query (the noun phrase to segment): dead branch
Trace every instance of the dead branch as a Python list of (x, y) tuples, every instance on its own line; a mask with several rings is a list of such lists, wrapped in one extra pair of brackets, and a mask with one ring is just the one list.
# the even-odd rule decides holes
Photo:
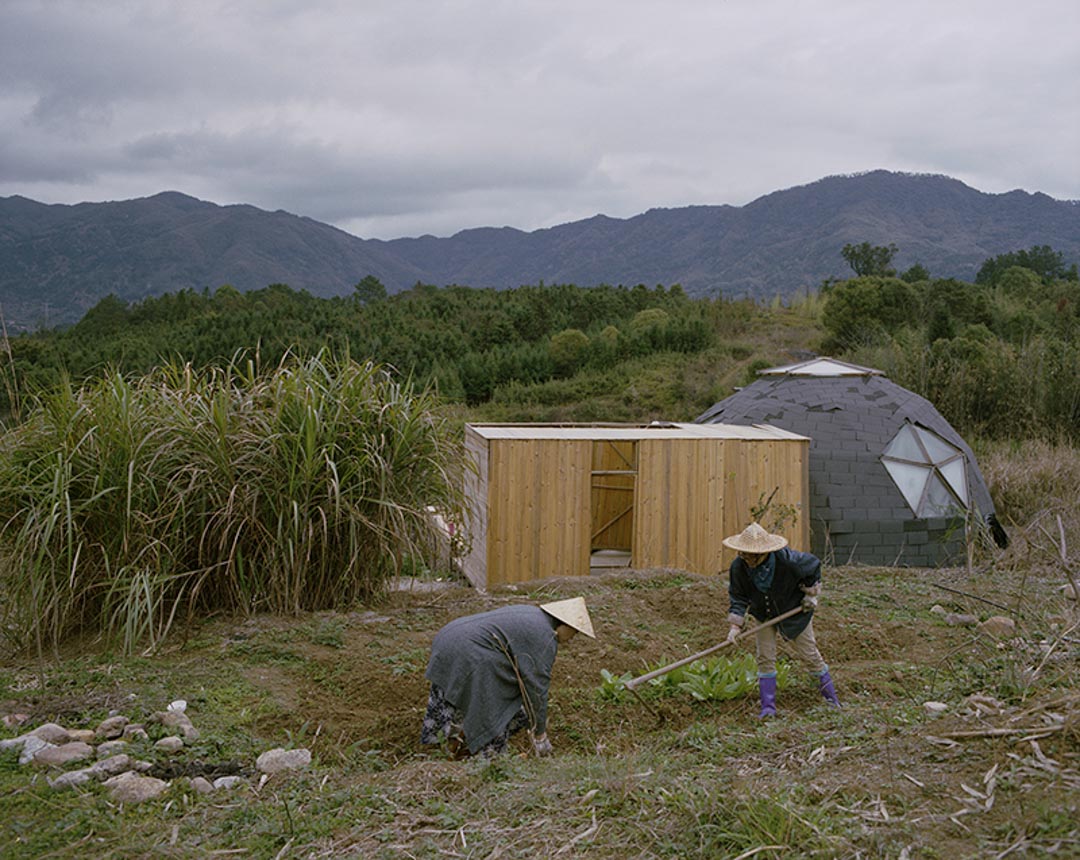
[(1061, 725), (1053, 726), (1020, 727), (1008, 728), (992, 728), (980, 730), (967, 730), (942, 733), (937, 733), (937, 737), (948, 739), (1005, 736), (1017, 734), (1045, 734), (1063, 730), (1067, 726)]

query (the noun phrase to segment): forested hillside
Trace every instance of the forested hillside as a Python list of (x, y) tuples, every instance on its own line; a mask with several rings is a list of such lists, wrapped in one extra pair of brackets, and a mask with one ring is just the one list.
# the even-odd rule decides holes
[(827, 353), (884, 370), (895, 381), (929, 398), (962, 431), (995, 438), (1076, 438), (1080, 424), (1080, 289), (1075, 265), (1046, 245), (986, 259), (973, 281), (933, 278), (919, 265), (897, 276), (891, 265), (897, 249), (866, 244), (843, 249), (856, 277), (827, 284), (822, 294), (767, 306), (752, 301), (689, 297), (680, 287), (581, 287), (569, 284), (524, 286), (506, 291), (421, 285), (391, 296), (376, 277), (363, 278), (349, 297), (322, 298), (278, 284), (245, 293), (229, 287), (199, 292), (189, 290), (128, 304), (114, 297), (103, 299), (72, 328), (13, 336), (3, 370), (5, 406), (16, 421), (26, 398), (66, 375), (75, 380), (109, 371), (141, 375), (164, 363), (225, 366), (239, 355), (264, 367), (274, 367), (288, 351), (308, 356), (322, 349), (391, 366), (399, 375), (436, 388), (444, 400), (469, 415), (501, 420), (690, 420), (764, 366), (787, 362), (807, 352)]
[(509, 227), (468, 229), (450, 237), (423, 236), (386, 241), (360, 238), (308, 218), (246, 206), (220, 206), (171, 191), (140, 200), (49, 206), (19, 197), (0, 198), (0, 309), (9, 331), (73, 324), (108, 294), (128, 303), (188, 289), (199, 293), (229, 285), (244, 293), (278, 282), (323, 298), (348, 295), (358, 280), (372, 274), (393, 294), (423, 284), (512, 289), (524, 284), (633, 285), (679, 284), (692, 298), (753, 298), (760, 302), (815, 292), (823, 282), (846, 275), (837, 248), (859, 241), (897, 245), (897, 269), (919, 265), (936, 277), (970, 280), (986, 258), (1039, 244), (1051, 245), (1074, 260), (1080, 258), (1080, 205), (1022, 191), (988, 195), (947, 177), (877, 172), (833, 177), (766, 195), (743, 206), (719, 205), (656, 209), (625, 219), (600, 216), (529, 232)]

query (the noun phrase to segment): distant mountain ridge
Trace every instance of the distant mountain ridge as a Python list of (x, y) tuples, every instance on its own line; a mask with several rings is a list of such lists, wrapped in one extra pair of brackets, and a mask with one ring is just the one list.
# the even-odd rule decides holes
[(172, 191), (130, 201), (47, 205), (21, 197), (0, 198), (0, 309), (10, 330), (73, 323), (110, 292), (129, 302), (186, 288), (213, 290), (227, 283), (243, 291), (281, 282), (323, 297), (348, 294), (365, 275), (376, 275), (393, 294), (418, 282), (501, 288), (540, 283), (682, 285), (689, 295), (770, 298), (816, 289), (824, 279), (851, 276), (839, 251), (848, 243), (894, 244), (900, 249), (893, 262), (900, 271), (919, 262), (935, 276), (972, 280), (979, 266), (990, 256), (1048, 244), (1069, 262), (1080, 262), (1080, 203), (1022, 191), (988, 195), (949, 177), (879, 171), (830, 178), (772, 193), (740, 207), (725, 205), (654, 209), (627, 219), (596, 217), (530, 232), (505, 227), (468, 229), (451, 236), (366, 240), (309, 218), (242, 205), (219, 206)]

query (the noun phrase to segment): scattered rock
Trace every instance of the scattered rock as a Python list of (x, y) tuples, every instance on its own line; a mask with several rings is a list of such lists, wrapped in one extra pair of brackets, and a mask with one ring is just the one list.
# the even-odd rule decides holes
[(110, 790), (114, 801), (136, 803), (155, 798), (164, 792), (169, 787), (167, 782), (151, 777), (142, 776), (130, 771), (106, 779), (104, 785)]
[(134, 763), (131, 758), (126, 754), (121, 753), (100, 760), (96, 762), (87, 769), (100, 778), (116, 775), (132, 768)]
[(54, 745), (36, 736), (31, 735), (23, 737), (22, 750), (19, 760), (20, 765), (26, 765), (33, 761), (36, 754), (45, 749)]
[(212, 789), (232, 789), (245, 784), (245, 780), (239, 776), (224, 776), (215, 779), (212, 785)]
[(91, 781), (94, 777), (89, 768), (67, 772), (60, 775), (54, 779), (49, 779), (48, 783), (51, 788), (58, 789), (79, 786)]
[(100, 759), (115, 755), (128, 747), (128, 742), (118, 738), (117, 740), (107, 741), (100, 744), (97, 749), (97, 757)]
[(934, 614), (944, 616), (948, 614), (946, 609), (939, 604), (935, 604), (929, 611)]
[(90, 744), (96, 740), (96, 735), (94, 731), (89, 729), (68, 729), (69, 740), (74, 741), (79, 741)]
[(55, 723), (46, 723), (31, 731), (30, 734), (53, 744), (65, 744), (71, 739), (67, 730)]
[(148, 740), (148, 736), (144, 728), (141, 724), (130, 724), (125, 726), (122, 737), (126, 739)]
[(210, 794), (214, 789), (214, 785), (204, 777), (198, 776), (190, 779), (190, 784), (195, 791), (201, 794)]
[(98, 738), (107, 740), (121, 737), (125, 728), (130, 721), (128, 717), (122, 715), (118, 715), (107, 718), (99, 724), (95, 731)]
[(941, 714), (948, 710), (948, 705), (945, 703), (937, 701), (928, 701), (923, 704), (924, 709), (931, 714)]
[(184, 743), (183, 739), (177, 736), (170, 736), (159, 739), (154, 745), (155, 748), (166, 752), (173, 753), (179, 752), (184, 747)]
[(275, 748), (262, 753), (256, 760), (256, 768), (263, 773), (273, 774), (288, 770), (299, 769), (309, 766), (311, 760), (311, 752), (307, 749), (299, 749), (287, 750), (280, 748)]
[(61, 767), (69, 763), (86, 759), (94, 756), (94, 748), (86, 743), (76, 741), (59, 745), (49, 745), (34, 754), (33, 759), (35, 764), (46, 766)]
[(1015, 635), (1016, 627), (1015, 622), (1010, 618), (1003, 616), (992, 616), (978, 625), (980, 631), (999, 638), (1009, 637)]
[(29, 715), (21, 713), (16, 713), (14, 714), (5, 714), (2, 720), (4, 727), (10, 729), (19, 727), (29, 720)]
[(952, 626), (973, 626), (978, 623), (978, 619), (975, 615), (955, 613), (947, 613), (944, 617), (945, 622)]
[(164, 712), (160, 712), (153, 715), (151, 720), (160, 723), (167, 728), (177, 729), (185, 740), (190, 741), (197, 740), (199, 736), (198, 732), (185, 712), (180, 710), (172, 710)]
[(22, 735), (14, 738), (0, 740), (0, 751), (10, 749), (21, 749), (30, 735)]

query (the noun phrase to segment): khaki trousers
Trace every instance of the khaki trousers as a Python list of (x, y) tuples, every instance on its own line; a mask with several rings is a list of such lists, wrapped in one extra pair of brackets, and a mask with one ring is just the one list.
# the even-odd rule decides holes
[[(789, 643), (799, 661), (817, 675), (822, 674), (827, 668), (816, 643), (811, 620), (802, 633)], [(777, 644), (778, 637), (776, 626), (759, 629), (756, 634), (757, 665), (759, 676), (775, 675), (776, 670)]]

